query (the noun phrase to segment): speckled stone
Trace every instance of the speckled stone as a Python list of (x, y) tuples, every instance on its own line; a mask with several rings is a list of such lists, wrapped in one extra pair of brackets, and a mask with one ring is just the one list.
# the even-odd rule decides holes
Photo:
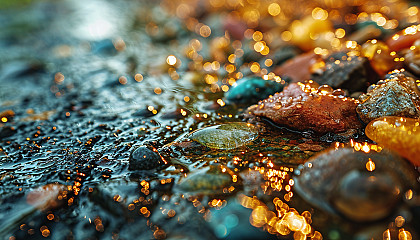
[(386, 80), (380, 81), (375, 85), (373, 85), (369, 88), (367, 93), (360, 96), (359, 99), (360, 102), (356, 109), (359, 116), (362, 121), (367, 124), (368, 123), (376, 118), (387, 116), (416, 117), (420, 117), (420, 93), (414, 79), (401, 73), (397, 72), (395, 74), (391, 74)]

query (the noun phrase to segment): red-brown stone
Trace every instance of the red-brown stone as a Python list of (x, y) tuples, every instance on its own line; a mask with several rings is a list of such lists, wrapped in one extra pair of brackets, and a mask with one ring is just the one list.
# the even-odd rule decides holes
[(314, 63), (321, 57), (313, 52), (309, 52), (299, 55), (294, 58), (287, 61), (279, 67), (275, 68), (273, 72), (277, 75), (282, 77), (285, 76), (292, 78), (292, 82), (303, 82), (307, 80), (311, 79), (311, 68)]
[(257, 116), (266, 117), (270, 119), (277, 124), (302, 131), (309, 130), (322, 134), (327, 132), (340, 133), (352, 129), (358, 129), (362, 127), (362, 123), (359, 120), (356, 111), (357, 101), (353, 99), (340, 96), (335, 96), (329, 93), (322, 91), (318, 91), (307, 84), (297, 83), (292, 83), (281, 92), (254, 105), (248, 108), (247, 113)]

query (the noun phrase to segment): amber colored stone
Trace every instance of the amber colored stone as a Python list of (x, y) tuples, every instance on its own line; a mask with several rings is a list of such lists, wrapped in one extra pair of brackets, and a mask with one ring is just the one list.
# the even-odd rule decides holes
[(380, 76), (384, 76), (386, 74), (390, 71), (399, 67), (400, 62), (394, 61), (394, 56), (390, 55), (391, 51), (390, 51), (388, 46), (383, 42), (375, 40), (370, 40), (362, 45), (362, 52), (363, 56), (369, 59), (372, 67)]
[(305, 50), (309, 50), (315, 47), (314, 40), (310, 37), (326, 32), (333, 31), (333, 24), (328, 19), (324, 20), (311, 18), (313, 16), (309, 16), (300, 21), (296, 21), (291, 24), (290, 31), (292, 33), (292, 37), (291, 42), (297, 45)]
[(316, 63), (318, 60), (322, 60), (320, 56), (312, 52), (308, 52), (300, 55), (294, 58), (287, 61), (279, 67), (275, 68), (273, 72), (277, 75), (282, 76), (286, 76), (291, 78), (293, 82), (303, 82), (310, 79), (311, 75), (311, 69), (312, 65)]
[(395, 34), (386, 41), (386, 42), (389, 47), (391, 51), (400, 51), (400, 50), (408, 48), (413, 45), (414, 42), (420, 38), (420, 32), (416, 30), (410, 33), (411, 34), (407, 33), (407, 29), (405, 29)]
[(260, 101), (258, 105), (254, 105), (248, 108), (247, 113), (257, 116), (266, 117), (270, 119), (277, 124), (303, 131), (310, 130), (321, 134), (329, 132), (340, 133), (352, 129), (359, 129), (362, 125), (357, 116), (356, 109), (357, 102), (353, 99), (342, 96), (336, 96), (331, 93), (326, 92), (323, 85), (318, 89), (313, 88), (310, 84), (292, 83), (284, 89), (282, 93), (277, 93), (264, 101)]
[(374, 141), (383, 146), (393, 150), (397, 152), (417, 166), (420, 166), (420, 120), (412, 118), (396, 117), (391, 116), (389, 117), (384, 117), (376, 119), (369, 123), (365, 130), (367, 136)]

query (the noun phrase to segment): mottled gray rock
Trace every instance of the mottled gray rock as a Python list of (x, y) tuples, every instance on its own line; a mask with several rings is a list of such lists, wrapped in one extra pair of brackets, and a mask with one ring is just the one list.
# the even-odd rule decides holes
[(369, 88), (367, 93), (360, 96), (359, 99), (360, 102), (357, 107), (356, 110), (361, 120), (366, 124), (378, 117), (389, 116), (393, 116), (410, 117), (415, 118), (420, 116), (420, 93), (414, 79), (410, 77), (408, 77), (401, 73), (390, 74), (386, 80), (379, 81), (376, 85), (373, 85)]

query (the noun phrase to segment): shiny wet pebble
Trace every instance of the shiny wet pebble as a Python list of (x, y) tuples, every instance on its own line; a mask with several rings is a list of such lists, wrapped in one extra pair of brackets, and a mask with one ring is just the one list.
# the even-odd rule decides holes
[(160, 166), (164, 165), (164, 162), (162, 158), (155, 148), (145, 145), (141, 145), (139, 146), (134, 148), (131, 153), (130, 155), (129, 162), (129, 169), (132, 170), (148, 170), (157, 168)]
[(420, 166), (420, 151), (419, 147), (420, 143), (420, 122), (418, 119), (399, 117), (393, 117), (384, 117), (376, 119), (369, 123), (365, 130), (367, 136), (374, 141), (384, 146), (397, 152), (408, 159), (415, 165)]
[(230, 102), (244, 104), (250, 104), (258, 102), (258, 101), (266, 98), (270, 95), (272, 95), (277, 92), (281, 92), (289, 80), (288, 78), (276, 81), (274, 80), (265, 80), (261, 78), (254, 77), (252, 78), (245, 78), (237, 81), (227, 93), (225, 98)]
[(416, 178), (418, 174), (414, 172), (411, 166), (400, 157), (387, 151), (383, 150), (379, 153), (369, 148), (369, 154), (362, 151), (357, 151), (352, 148), (341, 148), (337, 150), (333, 149), (316, 156), (296, 170), (295, 189), (304, 199), (316, 206), (326, 211), (334, 214), (341, 215), (351, 220), (360, 222), (373, 221), (381, 219), (389, 215), (397, 206), (403, 194), (410, 189), (415, 189), (418, 185)]
[(210, 148), (217, 149), (227, 150), (237, 148), (245, 145), (256, 139), (258, 136), (258, 132), (257, 128), (253, 125), (248, 123), (237, 122), (235, 123), (230, 123), (212, 126), (197, 130), (191, 133), (186, 135), (185, 138), (198, 142), (203, 145)]

